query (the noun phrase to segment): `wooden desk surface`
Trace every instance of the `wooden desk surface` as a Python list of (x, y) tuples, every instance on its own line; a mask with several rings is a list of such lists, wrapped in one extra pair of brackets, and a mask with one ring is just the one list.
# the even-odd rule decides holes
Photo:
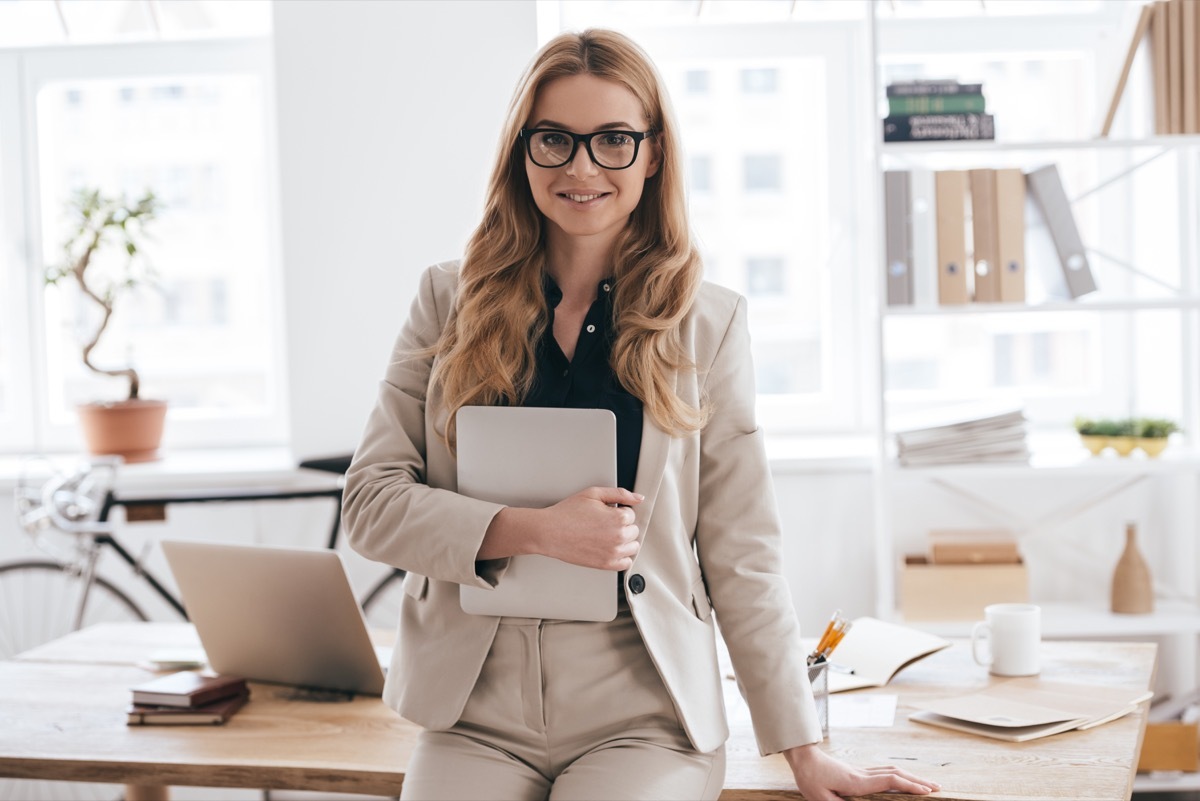
[[(134, 665), (153, 649), (198, 644), (187, 624), (108, 624), (80, 632), (0, 664), (0, 776), (127, 783), (286, 788), (398, 795), (417, 729), (373, 698), (323, 703), (298, 699), (290, 688), (253, 683), (251, 702), (223, 727), (126, 727), (123, 717), (131, 686), (152, 675)], [(972, 662), (965, 646), (957, 644), (910, 667), (879, 692), (900, 694), (896, 725), (889, 729), (835, 729), (824, 747), (841, 758), (858, 765), (897, 764), (941, 783), (944, 791), (932, 797), (968, 801), (1115, 801), (1129, 798), (1145, 720), (1145, 710), (1097, 728), (1015, 745), (908, 723), (914, 700), (964, 693), (994, 681)], [(1147, 689), (1154, 672), (1155, 645), (1138, 643), (1047, 642), (1042, 646), (1044, 678)], [(799, 799), (783, 757), (759, 758), (745, 706), (731, 680), (725, 693), (731, 721), (725, 801)], [(878, 795), (878, 801), (892, 801), (910, 796)]]

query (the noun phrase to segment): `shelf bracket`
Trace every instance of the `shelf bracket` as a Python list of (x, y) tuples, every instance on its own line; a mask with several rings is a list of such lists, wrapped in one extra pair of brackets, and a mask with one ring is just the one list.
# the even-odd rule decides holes
[(1128, 478), (1078, 501), (1072, 505), (1063, 505), (1038, 518), (1031, 520), (993, 502), (978, 494), (942, 478), (932, 478), (931, 483), (951, 494), (956, 495), (1008, 521), (1019, 535), (1061, 524), (1093, 508), (1114, 496), (1145, 480), (1147, 474), (1140, 474)]

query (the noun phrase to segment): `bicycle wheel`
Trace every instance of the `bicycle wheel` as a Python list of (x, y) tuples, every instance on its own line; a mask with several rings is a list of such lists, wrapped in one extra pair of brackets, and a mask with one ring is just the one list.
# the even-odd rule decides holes
[[(71, 632), (79, 590), (80, 578), (64, 571), (59, 564), (51, 561), (21, 561), (0, 566), (0, 658), (4, 659)], [(15, 801), (112, 801), (122, 798), (124, 789), (121, 785), (33, 780), (0, 779), (0, 799)], [(147, 620), (146, 616), (133, 601), (103, 578), (97, 577), (90, 589), (83, 622), (84, 626), (105, 622)]]
[[(56, 562), (35, 560), (0, 565), (0, 659), (6, 659), (70, 632), (80, 591), (80, 578), (66, 571)], [(83, 624), (87, 626), (102, 622), (143, 621), (149, 619), (136, 603), (104, 578), (96, 577), (89, 593)]]
[(391, 630), (395, 630), (399, 620), (401, 603), (403, 596), (403, 581), (406, 574), (404, 570), (394, 569), (390, 573), (386, 574), (366, 596), (362, 603), (365, 616), (370, 627)]

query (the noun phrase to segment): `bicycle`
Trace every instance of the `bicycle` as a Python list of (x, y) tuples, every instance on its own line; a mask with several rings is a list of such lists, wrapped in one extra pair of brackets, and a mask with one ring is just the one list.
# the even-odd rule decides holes
[[(34, 483), (30, 466), (45, 459), (29, 460), (18, 481), (15, 493), (16, 511), (21, 527), (49, 558), (20, 560), (0, 565), (0, 659), (6, 659), (86, 626), (104, 622), (146, 621), (150, 617), (129, 594), (123, 582), (113, 582), (98, 571), (102, 551), (110, 550), (132, 569), (132, 579), (141, 580), (185, 621), (188, 617), (182, 603), (119, 539), (109, 516), (116, 507), (124, 507), (126, 522), (165, 518), (165, 506), (182, 504), (331, 498), (336, 504), (327, 547), (337, 547), (342, 503), (340, 486), (308, 490), (284, 489), (235, 489), (143, 495), (116, 492), (114, 483), (120, 459), (93, 457), (68, 474), (51, 468), (48, 479)], [(0, 783), (0, 799), (76, 799), (80, 801), (111, 801), (120, 790), (107, 784), (2, 779)], [(373, 584), (360, 602), (371, 626), (394, 627), (398, 618), (404, 572), (395, 568)], [(344, 475), (349, 458), (303, 461), (301, 466)], [(55, 540), (66, 537), (66, 547)]]
[[(126, 509), (126, 521), (160, 519), (153, 513), (170, 505), (330, 498), (335, 501), (335, 512), (327, 543), (330, 549), (336, 548), (340, 534), (341, 486), (313, 489), (230, 489), (147, 494), (120, 493), (113, 487), (120, 459), (93, 457), (67, 473), (52, 469), (49, 478), (35, 486), (24, 469), (14, 492), (19, 524), (49, 558), (20, 560), (0, 565), (0, 659), (5, 659), (81, 628), (103, 622), (146, 621), (150, 617), (125, 589), (97, 571), (102, 551), (109, 549), (133, 570), (132, 577), (144, 583), (185, 621), (188, 617), (181, 601), (118, 539), (116, 528), (108, 517), (117, 506)], [(393, 628), (398, 620), (404, 570), (394, 569), (372, 584), (360, 602), (370, 626)], [(344, 473), (348, 458), (300, 463), (316, 469)], [(55, 540), (65, 536), (69, 544), (66, 548)]]

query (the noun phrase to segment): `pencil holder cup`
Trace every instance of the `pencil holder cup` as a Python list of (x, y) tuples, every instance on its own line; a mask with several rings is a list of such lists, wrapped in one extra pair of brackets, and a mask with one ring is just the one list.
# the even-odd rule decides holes
[(828, 662), (821, 662), (808, 667), (808, 675), (812, 688), (822, 735), (826, 740), (829, 735), (829, 699)]

